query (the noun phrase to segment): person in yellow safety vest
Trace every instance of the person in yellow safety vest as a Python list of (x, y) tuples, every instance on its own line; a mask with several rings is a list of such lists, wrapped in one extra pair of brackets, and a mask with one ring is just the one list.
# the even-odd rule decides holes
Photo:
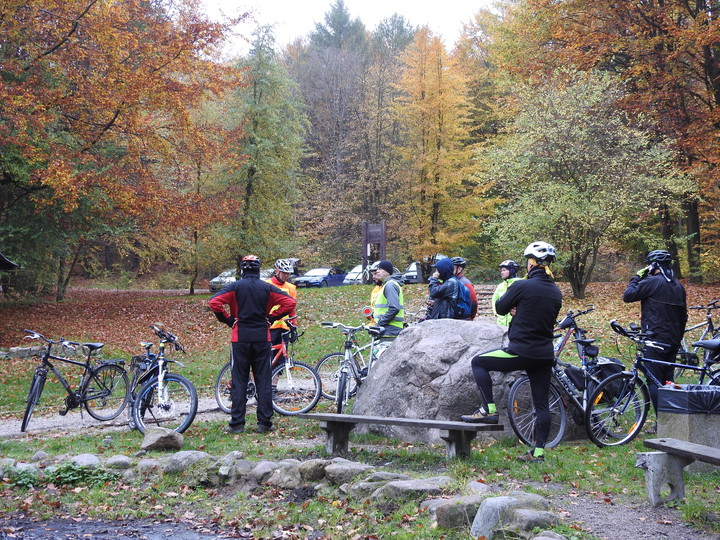
[[(284, 291), (295, 300), (297, 296), (296, 286), (288, 281), (288, 280), (294, 269), (292, 262), (286, 259), (278, 259), (275, 264), (273, 276), (267, 281), (278, 288)], [(297, 314), (294, 307), (290, 314), (283, 318), (274, 322), (270, 327), (271, 344), (276, 345), (281, 343), (283, 333), (290, 329), (285, 321), (289, 317), (293, 317)]]
[(509, 313), (506, 315), (499, 315), (495, 308), (495, 304), (498, 299), (506, 293), (510, 285), (523, 278), (517, 277), (517, 272), (520, 267), (514, 260), (505, 260), (499, 264), (501, 276), (503, 281), (498, 285), (492, 296), (492, 310), (496, 317), (498, 325), (507, 328), (509, 326), (513, 316)]
[(380, 289), (375, 297), (372, 305), (373, 313), (373, 318), (378, 326), (385, 328), (384, 336), (396, 336), (404, 329), (405, 317), (403, 294), (402, 287), (400, 281), (401, 276), (393, 274), (394, 270), (391, 261), (384, 260), (379, 262), (373, 273), (373, 280), (382, 282)]
[(383, 281), (375, 278), (374, 273), (378, 266), (380, 261), (376, 261), (369, 266), (368, 270), (372, 280), (373, 280), (374, 286), (371, 292), (370, 299), (370, 314), (367, 318), (369, 319), (371, 325), (376, 325), (376, 321), (374, 319), (372, 310), (375, 304), (376, 299), (382, 288)]

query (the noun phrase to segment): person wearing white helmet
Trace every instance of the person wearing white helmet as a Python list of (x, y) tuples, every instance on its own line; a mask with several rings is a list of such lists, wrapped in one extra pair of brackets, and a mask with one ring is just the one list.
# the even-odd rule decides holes
[(502, 280), (496, 288), (492, 296), (491, 303), (493, 311), (496, 317), (497, 324), (507, 330), (510, 324), (512, 318), (512, 314), (500, 315), (496, 312), (495, 305), (496, 301), (507, 292), (510, 285), (522, 278), (517, 277), (517, 271), (521, 268), (514, 260), (506, 259), (499, 264), (500, 272)]
[[(294, 271), (294, 266), (290, 260), (286, 259), (279, 259), (275, 262), (273, 274), (267, 281), (278, 288), (286, 292), (292, 298), (296, 300), (297, 296), (297, 290), (295, 285), (288, 280)], [(273, 322), (270, 328), (271, 344), (276, 345), (280, 344), (283, 338), (283, 334), (289, 330), (286, 320), (287, 318), (296, 316), (296, 312), (294, 308), (291, 313), (279, 320)], [(283, 361), (286, 359), (278, 359)], [(297, 325), (297, 318), (295, 322)]]
[(552, 366), (554, 362), (553, 333), (555, 322), (562, 306), (562, 294), (554, 282), (549, 266), (556, 258), (555, 247), (545, 242), (534, 242), (526, 248), (524, 255), (527, 261), (527, 279), (515, 282), (495, 303), (496, 312), (501, 315), (513, 313), (508, 335), (508, 347), (483, 353), (474, 357), (471, 362), (474, 377), (485, 405), (472, 414), (460, 416), (464, 422), (497, 424), (499, 419), (493, 393), (491, 371), (507, 372), (525, 370), (529, 378), (536, 415), (534, 448), (517, 459), (526, 462), (544, 461), (545, 446), (550, 430), (549, 392)]

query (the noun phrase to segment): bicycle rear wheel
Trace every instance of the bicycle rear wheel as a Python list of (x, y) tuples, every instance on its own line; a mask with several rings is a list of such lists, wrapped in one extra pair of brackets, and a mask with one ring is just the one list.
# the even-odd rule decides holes
[(127, 405), (129, 400), (129, 382), (126, 371), (120, 366), (115, 364), (103, 364), (89, 375), (90, 379), (83, 397), (84, 406), (88, 413), (94, 418), (101, 421), (109, 421), (120, 415)]
[(629, 373), (618, 373), (604, 380), (589, 397), (588, 407), (585, 413), (585, 422), (587, 434), (591, 441), (600, 447), (622, 445), (632, 440), (641, 429), (645, 421), (649, 410), (650, 400), (649, 392), (646, 384)]
[(158, 378), (154, 378), (149, 381), (140, 389), (133, 405), (133, 416), (137, 429), (144, 434), (147, 426), (152, 426), (164, 427), (182, 433), (190, 427), (197, 412), (198, 400), (196, 389), (190, 381), (182, 376), (174, 373), (164, 375), (164, 388), (160, 391)]
[(290, 416), (310, 411), (319, 401), (322, 391), (322, 385), (316, 370), (304, 363), (295, 361), (285, 363), (275, 368), (272, 373), (272, 381), (277, 379), (273, 393), (272, 400), (273, 409), (280, 414)]
[(38, 373), (36, 370), (26, 399), (27, 405), (21, 425), (21, 432), (25, 432), (28, 424), (35, 408), (39, 402), (44, 386), (46, 378), (46, 373)]
[(228, 414), (231, 412), (232, 405), (231, 396), (232, 373), (230, 361), (221, 368), (215, 383), (215, 397), (218, 405), (221, 411)]
[[(536, 435), (535, 430), (536, 414), (531, 391), (529, 377), (523, 376), (515, 381), (508, 392), (507, 403), (508, 419), (513, 430), (523, 443), (535, 447)], [(567, 421), (566, 408), (559, 393), (552, 384), (549, 388), (549, 407), (551, 419), (550, 431), (545, 447), (552, 448), (561, 442), (565, 432)]]
[[(319, 376), (321, 381), (322, 391), (322, 397), (334, 401), (336, 397), (337, 385), (340, 372), (340, 368), (344, 360), (344, 353), (340, 352), (333, 352), (323, 357), (317, 364), (315, 369)], [(354, 395), (357, 391), (357, 385), (353, 378), (351, 380), (350, 395)], [(354, 360), (360, 365), (362, 359), (358, 353), (354, 353)]]

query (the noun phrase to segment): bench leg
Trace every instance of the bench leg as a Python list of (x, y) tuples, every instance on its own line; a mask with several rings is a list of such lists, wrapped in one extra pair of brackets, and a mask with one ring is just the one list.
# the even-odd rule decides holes
[(349, 434), (354, 428), (356, 424), (341, 422), (320, 422), (318, 426), (326, 432), (326, 452), (329, 454), (339, 454), (348, 452)]
[(446, 459), (449, 460), (456, 458), (468, 458), (471, 450), (471, 442), (476, 438), (477, 432), (472, 431), (454, 430), (441, 430), (440, 437), (446, 442)]
[[(673, 455), (663, 452), (638, 452), (636, 466), (645, 470), (646, 490), (650, 503), (655, 507), (670, 501), (684, 498), (683, 468), (694, 461), (693, 459)], [(663, 495), (663, 490), (669, 489), (668, 495)]]

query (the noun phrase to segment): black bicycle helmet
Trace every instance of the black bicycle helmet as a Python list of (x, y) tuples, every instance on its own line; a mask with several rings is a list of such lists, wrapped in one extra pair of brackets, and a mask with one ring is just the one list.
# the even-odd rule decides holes
[(503, 260), (499, 265), (499, 268), (503, 268), (503, 267), (517, 271), (520, 267), (519, 264), (512, 260)]
[(253, 255), (246, 255), (242, 260), (240, 264), (240, 269), (244, 271), (247, 270), (259, 272), (261, 265), (261, 260), (257, 256)]
[(458, 266), (464, 268), (467, 266), (467, 261), (462, 257), (457, 256), (459, 257), (453, 257), (451, 260), (454, 266)]
[(669, 265), (672, 261), (672, 257), (670, 253), (666, 250), (653, 250), (648, 253), (645, 259), (645, 263), (649, 264), (654, 262)]

